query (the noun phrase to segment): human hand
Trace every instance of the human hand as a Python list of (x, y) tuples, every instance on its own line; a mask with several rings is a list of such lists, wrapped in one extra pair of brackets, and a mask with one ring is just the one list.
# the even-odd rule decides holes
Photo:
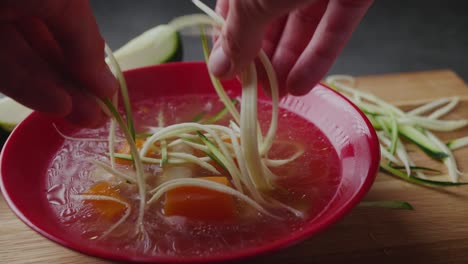
[[(295, 95), (303, 95), (309, 92), (314, 86), (327, 72), (373, 1), (368, 0), (217, 0), (216, 11), (226, 19), (226, 23), (220, 35), (216, 41), (210, 57), (209, 68), (214, 75), (221, 78), (232, 78), (253, 61), (262, 47), (270, 58), (278, 76), (281, 96), (289, 93)], [(265, 73), (259, 72), (261, 82), (266, 83)]]
[(35, 110), (59, 116), (64, 116), (72, 122), (79, 125), (92, 127), (101, 124), (105, 117), (95, 101), (95, 97), (105, 98), (113, 95), (117, 87), (117, 82), (105, 63), (104, 58), (104, 42), (100, 34), (88, 1), (78, 0), (43, 0), (39, 1), (31, 0), (2, 0), (0, 4), (0, 62), (0, 92)]

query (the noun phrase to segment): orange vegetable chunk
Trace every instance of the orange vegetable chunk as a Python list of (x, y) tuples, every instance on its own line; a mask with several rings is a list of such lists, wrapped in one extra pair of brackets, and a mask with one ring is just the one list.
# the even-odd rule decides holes
[[(228, 138), (225, 138), (224, 137), (223, 142), (230, 144), (232, 144), (232, 140), (231, 137), (226, 137)], [(240, 145), (240, 140), (237, 136), (237, 141)]]
[[(116, 152), (118, 153), (129, 154), (131, 153), (129, 144), (127, 143), (129, 142), (123, 142), (117, 147)], [(126, 165), (131, 165), (133, 162), (130, 160), (123, 159), (119, 158), (115, 158), (115, 162), (119, 164)], [(141, 149), (145, 141), (144, 139), (137, 138), (135, 142), (138, 149)], [(153, 155), (149, 155), (150, 157), (155, 156)]]
[[(92, 205), (96, 212), (97, 212), (102, 216), (107, 219), (111, 220), (119, 217), (123, 215), (126, 209), (126, 206), (117, 202), (113, 201), (95, 200), (86, 200), (85, 202)], [(101, 182), (96, 184), (91, 187), (85, 192), (82, 194), (93, 195), (99, 195), (112, 197), (123, 201), (125, 200), (119, 195), (120, 190), (117, 187), (113, 186), (106, 182)]]
[[(233, 196), (205, 188), (199, 187), (180, 187), (171, 190), (166, 193), (165, 205), (164, 210), (166, 216), (184, 216), (191, 219), (206, 221), (226, 221), (234, 218), (235, 214), (235, 202)], [(229, 180), (223, 176), (211, 176), (209, 177), (200, 177), (200, 179), (204, 179), (230, 186)]]

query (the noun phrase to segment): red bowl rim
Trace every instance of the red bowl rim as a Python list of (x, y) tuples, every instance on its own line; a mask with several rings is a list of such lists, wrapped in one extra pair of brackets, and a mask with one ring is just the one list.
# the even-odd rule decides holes
[[(379, 168), (380, 154), (379, 142), (375, 131), (371, 123), (362, 111), (353, 103), (347, 98), (325, 84), (320, 82), (318, 85), (326, 88), (346, 101), (360, 116), (364, 121), (370, 132), (370, 136), (369, 145), (371, 153), (371, 165), (363, 182), (350, 200), (318, 225), (310, 226), (305, 226), (301, 231), (297, 231), (277, 240), (264, 245), (229, 253), (214, 256), (192, 257), (183, 257), (151, 256), (153, 257), (131, 256), (111, 252), (102, 249), (85, 247), (80, 243), (64, 240), (63, 238), (50, 234), (34, 223), (27, 218), (16, 205), (4, 184), (2, 168), (4, 154), (9, 142), (15, 135), (15, 131), (21, 129), (22, 125), (37, 117), (38, 113), (34, 112), (30, 115), (12, 131), (11, 135), (6, 141), (0, 156), (0, 188), (6, 202), (15, 215), (28, 226), (39, 234), (60, 245), (93, 257), (99, 257), (112, 260), (137, 262), (146, 263), (152, 262), (171, 263), (203, 263), (238, 260), (251, 257), (263, 255), (281, 249), (294, 245), (310, 237), (332, 225), (341, 219), (358, 204), (367, 193), (371, 187), (376, 177)], [(144, 67), (130, 70), (125, 72), (139, 71), (152, 68), (165, 67), (180, 67), (197, 64), (204, 64), (204, 62), (173, 62), (167, 64)]]

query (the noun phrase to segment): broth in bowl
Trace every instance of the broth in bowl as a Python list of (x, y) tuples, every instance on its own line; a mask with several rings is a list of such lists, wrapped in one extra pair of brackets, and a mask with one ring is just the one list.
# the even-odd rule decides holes
[[(262, 254), (292, 245), (310, 237), (340, 219), (362, 199), (374, 180), (380, 159), (378, 141), (372, 126), (358, 109), (343, 97), (325, 86), (317, 85), (307, 96), (283, 98), (279, 103), (275, 134), (271, 137), (273, 101), (259, 90), (257, 116), (252, 120), (257, 132), (241, 134), (243, 127), (213, 90), (205, 63), (174, 63), (126, 72), (135, 130), (135, 141), (128, 131), (126, 113), (120, 101), (120, 122), (113, 121), (95, 129), (78, 128), (61, 119), (34, 112), (15, 129), (5, 144), (1, 157), (1, 187), (5, 200), (16, 215), (27, 225), (42, 235), (59, 244), (89, 255), (121, 261), (178, 263), (183, 262), (208, 262), (232, 260)], [(242, 110), (242, 90), (237, 79), (223, 82), (228, 99), (237, 111)], [(247, 159), (249, 153), (242, 150), (257, 146), (258, 156)], [(251, 135), (256, 135), (257, 145), (245, 145), (245, 139), (253, 141)], [(138, 168), (133, 158), (140, 159), (142, 167)], [(132, 151), (129, 141), (135, 143)], [(271, 139), (271, 145), (264, 143)]]
[[(57, 222), (66, 227), (74, 238), (108, 250), (123, 250), (129, 255), (163, 256), (210, 256), (247, 249), (278, 239), (303, 228), (304, 224), (321, 214), (335, 194), (340, 182), (341, 168), (337, 153), (327, 138), (319, 129), (302, 117), (281, 108), (278, 121), (279, 129), (268, 155), (263, 158), (276, 177), (274, 189), (266, 191), (264, 196), (286, 206), (265, 206), (270, 215), (263, 213), (237, 197), (201, 187), (179, 187), (166, 192), (161, 198), (146, 205), (142, 231), (138, 231), (137, 225), (139, 198), (136, 184), (109, 172), (92, 161), (109, 162), (109, 144), (107, 140), (109, 124), (99, 129), (80, 129), (66, 135), (63, 143), (49, 164), (46, 184), (48, 202)], [(229, 125), (230, 114), (219, 115), (225, 108), (216, 96), (178, 96), (143, 100), (133, 104), (137, 142), (142, 142), (162, 128), (184, 122), (196, 122), (203, 124), (217, 117), (213, 125)], [(203, 143), (197, 132), (183, 134), (184, 141), (177, 137), (168, 137), (166, 141), (169, 159), (167, 163), (143, 161), (147, 189), (151, 190), (172, 179), (197, 178), (220, 182), (231, 187), (235, 185), (228, 171), (199, 148)], [(115, 146), (116, 155), (115, 170), (134, 176), (134, 166), (128, 156), (128, 146), (121, 132), (117, 130)], [(261, 130), (267, 131), (271, 116), (271, 104), (265, 101), (259, 101), (259, 119)], [(184, 153), (206, 161), (212, 167), (202, 166), (180, 158), (170, 153)], [(162, 155), (157, 143), (153, 151), (147, 155), (156, 159)], [(285, 205), (304, 214), (298, 216)], [(223, 140), (229, 148), (230, 143), (227, 137)], [(104, 195), (113, 200), (99, 200)], [(150, 193), (146, 200), (152, 199)]]

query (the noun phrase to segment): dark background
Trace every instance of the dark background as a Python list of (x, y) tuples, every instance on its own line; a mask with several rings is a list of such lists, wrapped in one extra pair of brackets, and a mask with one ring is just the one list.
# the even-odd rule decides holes
[[(329, 73), (338, 73), (358, 75), (378, 74), (392, 72), (418, 71), (436, 69), (453, 69), (463, 80), (468, 80), (468, 15), (465, 0), (451, 0), (447, 1), (435, 0), (376, 0)], [(124, 0), (90, 0), (102, 33), (104, 37), (112, 48), (116, 49), (132, 38), (152, 27), (162, 23), (166, 23), (176, 16), (199, 12), (189, 0), (140, 0), (136, 1)], [(198, 37), (184, 37), (184, 60), (202, 60), (202, 54)], [(215, 1), (204, 1), (214, 7)]]

